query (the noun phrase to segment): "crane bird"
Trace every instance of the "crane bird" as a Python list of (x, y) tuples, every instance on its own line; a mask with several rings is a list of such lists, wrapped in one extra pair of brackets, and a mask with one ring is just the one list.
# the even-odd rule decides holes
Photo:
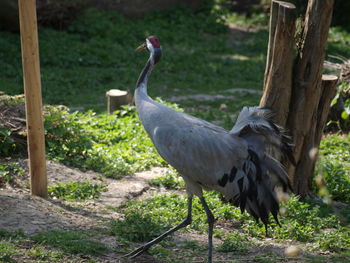
[(188, 197), (187, 216), (180, 224), (140, 247), (125, 256), (132, 258), (138, 256), (170, 234), (190, 224), (192, 220), (192, 200), (194, 195), (199, 198), (207, 216), (208, 226), (208, 262), (212, 262), (213, 243), (212, 242), (214, 217), (203, 196), (203, 190), (214, 190), (220, 192), (227, 201), (240, 208), (242, 212), (246, 211), (254, 217), (257, 221), (261, 220), (265, 225), (266, 232), (270, 212), (279, 225), (277, 215), (279, 208), (279, 204), (275, 190), (275, 186), (280, 185), (285, 193), (290, 186), (286, 172), (280, 162), (271, 156), (271, 151), (278, 152), (280, 156), (285, 156), (292, 160), (292, 147), (290, 139), (281, 127), (271, 121), (272, 114), (269, 109), (257, 107), (246, 107), (241, 111), (233, 128), (229, 131), (203, 120), (196, 118), (185, 113), (176, 111), (151, 99), (147, 92), (147, 82), (152, 70), (161, 57), (162, 51), (159, 39), (154, 36), (148, 36), (144, 44), (140, 45), (136, 50), (148, 50), (150, 54), (149, 58), (138, 79), (135, 92), (135, 101), (139, 118), (157, 150), (162, 157), (181, 174), (185, 182)]

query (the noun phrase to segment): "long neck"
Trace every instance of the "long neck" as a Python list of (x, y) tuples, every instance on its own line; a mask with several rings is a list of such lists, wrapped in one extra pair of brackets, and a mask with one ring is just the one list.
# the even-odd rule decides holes
[(135, 96), (138, 95), (142, 94), (147, 97), (148, 97), (147, 92), (147, 86), (148, 78), (154, 66), (160, 59), (162, 55), (162, 49), (160, 48), (153, 48), (150, 52), (150, 56), (138, 79), (136, 86)]
[(147, 96), (147, 86), (148, 78), (154, 66), (153, 58), (152, 53), (141, 73), (136, 84), (136, 92), (141, 92), (146, 94)]

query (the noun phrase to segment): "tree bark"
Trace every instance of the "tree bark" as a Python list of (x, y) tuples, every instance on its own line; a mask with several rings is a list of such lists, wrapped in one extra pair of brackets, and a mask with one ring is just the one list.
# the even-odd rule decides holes
[(334, 0), (309, 0), (302, 32), (297, 55), (294, 57), (295, 39), (295, 27), (294, 6), (284, 2), (273, 0), (271, 4), (270, 33), (264, 84), (264, 93), (260, 102), (260, 106), (268, 106), (276, 112), (276, 121), (281, 125), (286, 126), (293, 138), (295, 147), (294, 154), (296, 165), (286, 164), (288, 173), (295, 193), (303, 197), (311, 196), (311, 181), (314, 170), (318, 149), (329, 110), (330, 102), (333, 97), (337, 78), (333, 76), (324, 76), (321, 82), (325, 53), (325, 49), (332, 13)]
[(294, 191), (302, 197), (306, 197), (310, 195), (310, 183), (313, 169), (305, 169), (306, 163), (311, 162), (310, 157), (310, 150), (320, 145), (314, 145), (314, 134), (312, 124), (317, 121), (317, 112), (322, 92), (321, 80), (325, 53), (325, 48), (332, 16), (333, 4), (334, 0), (309, 0), (302, 34), (301, 45), (295, 66), (294, 75), (294, 84), (292, 92), (292, 100), (290, 106), (290, 113), (288, 116), (287, 127), (292, 133), (295, 146), (294, 157), (297, 164), (296, 166), (289, 165), (288, 172), (291, 177)]
[(273, 1), (271, 5), (270, 30), (268, 50), (264, 84), (264, 93), (260, 102), (260, 106), (267, 106), (275, 110), (275, 121), (284, 127), (288, 116), (292, 87), (292, 73), (295, 54), (294, 49), (295, 20), (296, 22), (295, 11), (295, 6), (289, 3), (278, 1)]

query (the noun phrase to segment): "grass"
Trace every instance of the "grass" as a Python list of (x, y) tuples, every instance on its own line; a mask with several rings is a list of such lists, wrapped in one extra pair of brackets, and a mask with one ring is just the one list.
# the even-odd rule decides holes
[(164, 176), (162, 176), (152, 179), (149, 180), (150, 185), (158, 187), (163, 187), (167, 189), (183, 189), (185, 188), (185, 184), (183, 180), (179, 175), (175, 169), (169, 168), (171, 169), (167, 170)]
[(99, 255), (104, 254), (108, 251), (107, 247), (99, 241), (92, 240), (94, 235), (90, 232), (76, 231), (64, 231), (55, 230), (47, 232), (40, 233), (30, 238), (37, 243), (52, 247), (58, 248), (65, 253), (76, 254)]
[(69, 201), (84, 201), (90, 199), (97, 199), (101, 193), (107, 191), (107, 187), (105, 185), (97, 184), (93, 184), (87, 181), (85, 182), (74, 182), (58, 183), (54, 185), (49, 185), (48, 188), (49, 196), (53, 198), (61, 199)]
[[(338, 262), (346, 262), (350, 258), (348, 253), (350, 246), (349, 217), (346, 222), (340, 213), (327, 205), (311, 202), (302, 202), (293, 196), (282, 208), (283, 213), (280, 217), (281, 228), (273, 224), (269, 229), (270, 234), (277, 241), (281, 242), (293, 240), (298, 242), (307, 262)], [(181, 222), (186, 215), (186, 198), (177, 194), (157, 195), (144, 201), (132, 201), (125, 203), (121, 210), (125, 217), (119, 220), (114, 221), (111, 226), (112, 234), (127, 247), (133, 242), (145, 242), (155, 237), (167, 229)], [(206, 193), (206, 199), (218, 222), (239, 222), (238, 229), (226, 231), (217, 226), (214, 229), (214, 236), (222, 241), (221, 245), (217, 246), (216, 251), (226, 253), (227, 261), (232, 255), (244, 256), (249, 255), (252, 247), (265, 242), (264, 228), (262, 224), (258, 224), (247, 214), (241, 214), (238, 208), (234, 208), (230, 205), (222, 203), (220, 197), (214, 193)], [(206, 234), (207, 229), (206, 216), (199, 202), (195, 198), (193, 210), (193, 223), (179, 232), (199, 233)], [(179, 248), (181, 244), (172, 244), (172, 238), (167, 238), (154, 249), (150, 250), (151, 254), (159, 259), (165, 259), (167, 263), (176, 258), (178, 262), (184, 262), (179, 257), (169, 254), (168, 246)], [(274, 262), (284, 260), (283, 256), (270, 252), (266, 252), (255, 257), (253, 262)], [(327, 261), (321, 256), (310, 256), (319, 251), (327, 251), (332, 254), (327, 257)], [(186, 244), (182, 248), (188, 253), (194, 245)], [(197, 253), (202, 249), (196, 248)], [(349, 209), (346, 214), (350, 213)]]
[(154, 166), (164, 166), (165, 162), (160, 158), (138, 119), (137, 119), (135, 107), (127, 106), (121, 110), (116, 111), (114, 115), (108, 115), (104, 114), (98, 115), (92, 111), (82, 112), (75, 112), (71, 114), (67, 111), (52, 107), (45, 116), (47, 154), (49, 158), (82, 169), (90, 169), (101, 173), (110, 178), (116, 178), (136, 172), (148, 169)]
[[(164, 52), (164, 58), (157, 68), (157, 72), (152, 77), (152, 88), (150, 92), (152, 96), (165, 96), (174, 95), (172, 90), (178, 90), (178, 94), (188, 94), (188, 91), (216, 93), (218, 87), (223, 90), (235, 87), (241, 88), (248, 87), (256, 89), (261, 87), (264, 62), (265, 48), (254, 44), (253, 34), (248, 45), (233, 47), (227, 35), (228, 28), (221, 22), (217, 23), (217, 15), (208, 13), (193, 14), (185, 9), (178, 9), (168, 13), (156, 13), (140, 19), (128, 20), (113, 12), (103, 12), (92, 10), (81, 16), (64, 32), (59, 32), (51, 29), (43, 28), (39, 29), (41, 56), (42, 81), (44, 102), (50, 104), (63, 104), (73, 108), (104, 111), (105, 92), (111, 88), (132, 89), (144, 64), (148, 54), (134, 52), (134, 48), (150, 34), (157, 34), (163, 44)], [(0, 31), (1, 38), (0, 47), (0, 61), (3, 66), (0, 75), (0, 89), (9, 94), (22, 93), (20, 49), (19, 35)], [(234, 59), (236, 53), (248, 56), (248, 60)], [(254, 79), (245, 78), (249, 72), (256, 72)], [(264, 39), (268, 38), (265, 30)], [(237, 76), (232, 79), (232, 73)]]
[(37, 262), (41, 263), (48, 262), (64, 262), (68, 263), (77, 262), (87, 262), (92, 263), (99, 262), (98, 256), (105, 254), (110, 250), (102, 243), (93, 239), (94, 238), (92, 233), (81, 231), (53, 231), (43, 232), (31, 237), (26, 236), (23, 232), (17, 232), (13, 233), (2, 230), (0, 230), (0, 262), (5, 263), (30, 262)]

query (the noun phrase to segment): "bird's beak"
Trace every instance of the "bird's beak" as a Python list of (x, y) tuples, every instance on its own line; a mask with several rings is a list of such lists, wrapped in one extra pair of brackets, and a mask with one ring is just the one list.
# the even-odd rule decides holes
[(146, 43), (141, 44), (143, 45), (138, 46), (135, 50), (135, 51), (139, 51), (146, 50), (147, 46), (146, 47)]

